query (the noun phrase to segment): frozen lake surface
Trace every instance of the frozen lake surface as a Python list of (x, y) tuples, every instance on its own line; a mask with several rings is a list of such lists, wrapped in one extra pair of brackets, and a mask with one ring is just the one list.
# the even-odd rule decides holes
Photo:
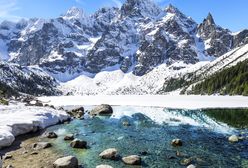
[(214, 108), (248, 108), (248, 97), (240, 96), (203, 96), (171, 95), (110, 95), (112, 96), (102, 95), (103, 96), (97, 95), (99, 96), (70, 96), (48, 97), (40, 97), (39, 99), (52, 105), (58, 106), (65, 105), (97, 105), (101, 104), (120, 105), (140, 106), (159, 107), (173, 108), (188, 109)]

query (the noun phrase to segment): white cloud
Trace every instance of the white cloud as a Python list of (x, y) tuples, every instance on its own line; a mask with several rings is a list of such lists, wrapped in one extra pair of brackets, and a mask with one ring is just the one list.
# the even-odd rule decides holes
[(13, 12), (14, 12), (20, 9), (17, 5), (17, 1), (15, 0), (0, 0), (0, 21), (7, 20), (13, 21), (17, 21), (21, 19), (21, 17), (19, 16), (14, 15)]

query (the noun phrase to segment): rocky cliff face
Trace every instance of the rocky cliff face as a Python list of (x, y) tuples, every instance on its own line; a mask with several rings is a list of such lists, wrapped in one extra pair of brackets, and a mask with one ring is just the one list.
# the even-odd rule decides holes
[(80, 9), (74, 7), (70, 9), (63, 15), (57, 18), (48, 20), (38, 19), (23, 20), (17, 23), (3, 22), (0, 26), (0, 55), (3, 60), (19, 64), (24, 66), (37, 65), (42, 68), (55, 78), (61, 81), (67, 81), (81, 74), (86, 74), (92, 76), (101, 71), (107, 69), (120, 69), (124, 72), (133, 72), (136, 76), (141, 76), (147, 73), (157, 66), (164, 63), (170, 65), (175, 62), (182, 61), (187, 64), (194, 64), (203, 60), (209, 60), (222, 55), (234, 48), (248, 43), (248, 31), (245, 30), (235, 35), (228, 30), (216, 25), (213, 17), (210, 13), (205, 20), (199, 25), (192, 19), (186, 16), (175, 7), (170, 5), (165, 9), (160, 8), (150, 0), (127, 0), (120, 9), (116, 8), (102, 8), (93, 14), (88, 16)]
[(218, 57), (237, 47), (241, 46), (247, 43), (247, 30), (244, 30), (234, 35), (232, 34), (230, 30), (226, 29), (223, 28), (215, 24), (215, 22), (212, 15), (209, 13), (206, 19), (198, 26), (198, 30), (197, 34), (203, 41), (204, 39), (205, 47), (205, 54), (211, 55), (217, 57)]

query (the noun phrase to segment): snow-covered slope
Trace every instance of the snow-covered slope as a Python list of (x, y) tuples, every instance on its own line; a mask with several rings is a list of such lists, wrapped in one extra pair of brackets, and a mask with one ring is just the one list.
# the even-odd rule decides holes
[(37, 131), (37, 129), (43, 129), (49, 126), (59, 123), (60, 121), (64, 121), (70, 118), (69, 117), (64, 111), (60, 111), (49, 108), (39, 107), (28, 107), (21, 104), (20, 105), (0, 106), (0, 112), (1, 110), (0, 117), (0, 149), (3, 147), (10, 146), (14, 141), (16, 136), (20, 135), (34, 131)]
[(60, 91), (56, 88), (58, 84), (57, 81), (40, 68), (35, 66), (31, 67), (26, 67), (11, 63), (8, 63), (0, 61), (0, 84), (6, 85), (17, 91), (34, 95), (55, 95), (60, 93)]
[(162, 88), (164, 84), (166, 78), (174, 77), (182, 75), (182, 74), (191, 73), (209, 62), (200, 62), (196, 64), (186, 64), (182, 62), (178, 62), (168, 66), (165, 64), (158, 66), (151, 71), (146, 74), (142, 76), (135, 76), (132, 72), (124, 73), (120, 70), (105, 71), (99, 72), (96, 76), (92, 77), (88, 77), (87, 75), (82, 75), (70, 81), (63, 83), (61, 83), (60, 88), (64, 94), (89, 95), (112, 95), (141, 94), (139, 95), (146, 94), (157, 94)]
[(206, 65), (202, 67), (198, 70), (196, 71), (196, 75), (208, 76), (216, 72), (228, 67), (236, 65), (239, 62), (241, 62), (247, 59), (248, 59), (248, 44), (242, 46), (234, 49), (220, 57), (211, 62)]
[[(163, 90), (167, 92), (170, 92), (174, 90), (172, 89), (180, 89), (178, 90), (186, 89), (186, 93), (190, 93), (191, 88), (196, 84), (206, 79), (212, 75), (223, 70), (223, 69), (231, 67), (236, 65), (240, 62), (242, 62), (246, 60), (248, 60), (248, 44), (241, 46), (234, 49), (230, 51), (222, 56), (218, 58), (213, 61), (209, 62), (195, 70), (195, 71), (182, 74), (178, 76), (173, 76), (165, 80), (165, 85), (163, 86)], [(170, 90), (167, 86), (171, 85), (175, 84), (174, 85), (178, 84), (178, 86), (173, 87), (172, 86)]]

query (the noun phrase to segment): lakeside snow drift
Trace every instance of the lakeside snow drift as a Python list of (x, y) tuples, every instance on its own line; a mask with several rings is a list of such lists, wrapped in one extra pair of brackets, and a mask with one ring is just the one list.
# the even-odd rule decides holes
[(49, 97), (40, 97), (39, 100), (43, 101), (51, 105), (57, 106), (76, 105), (97, 105), (102, 104), (119, 105), (142, 106), (149, 106), (169, 108), (184, 109), (190, 109), (213, 108), (248, 108), (248, 97), (238, 96), (197, 96), (189, 95), (191, 96), (183, 95), (110, 95), (100, 95), (96, 96), (71, 96)]
[(42, 129), (68, 119), (70, 117), (65, 113), (67, 112), (52, 109), (47, 107), (37, 107), (25, 106), (21, 104), (20, 105), (16, 105), (4, 106), (0, 105), (0, 149), (3, 147), (10, 146), (14, 141), (16, 136), (28, 133), (37, 130), (37, 128), (41, 128)]

